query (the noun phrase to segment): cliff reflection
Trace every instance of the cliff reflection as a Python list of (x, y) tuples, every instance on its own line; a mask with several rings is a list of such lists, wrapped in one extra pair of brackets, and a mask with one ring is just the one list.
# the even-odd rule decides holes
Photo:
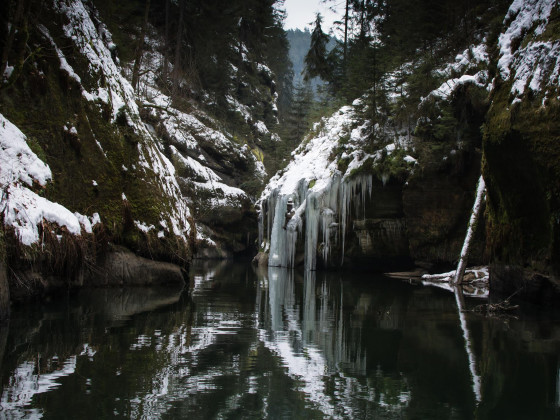
[[(345, 304), (344, 282), (338, 281), (317, 280), (317, 272), (306, 271), (303, 278), (291, 270), (271, 266), (257, 289), (257, 311), (261, 320), (260, 338), (271, 351), (279, 356), (289, 375), (300, 383), (300, 389), (313, 404), (326, 416), (353, 416), (375, 411), (377, 407), (385, 410), (400, 410), (406, 407), (410, 399), (406, 378), (385, 375), (380, 366), (372, 377), (368, 377), (365, 343), (362, 337), (364, 319), (372, 307), (373, 296), (361, 293), (356, 304)], [(398, 313), (384, 306), (377, 321), (382, 325), (391, 329), (394, 323), (398, 323)], [(301, 294), (296, 292), (298, 285), (302, 290)], [(353, 297), (347, 295), (346, 300)]]
[(9, 328), (0, 328), (1, 380), (2, 385), (0, 419), (23, 418), (76, 418), (95, 419), (112, 417), (142, 419), (207, 418), (405, 418), (434, 419), (553, 418), (560, 413), (560, 325), (555, 319), (534, 317), (506, 320), (484, 318), (457, 309), (468, 309), (473, 303), (439, 289), (417, 287), (398, 281), (361, 274), (306, 272), (276, 268), (258, 271), (247, 265), (224, 262), (208, 262), (192, 267), (189, 296), (179, 290), (161, 289), (94, 290), (48, 303), (15, 308)]

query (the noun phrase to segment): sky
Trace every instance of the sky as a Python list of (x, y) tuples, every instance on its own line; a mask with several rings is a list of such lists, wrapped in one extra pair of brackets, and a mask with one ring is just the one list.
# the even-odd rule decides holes
[[(330, 1), (328, 5), (323, 4), (320, 0), (285, 0), (284, 7), (287, 12), (287, 17), (284, 24), (285, 29), (293, 29), (298, 28), (304, 30), (306, 27), (312, 31), (313, 26), (309, 24), (314, 22), (316, 13), (320, 12), (323, 17), (323, 22), (322, 27), (323, 31), (328, 33), (334, 21), (340, 18), (343, 12), (342, 10), (345, 4), (343, 0)], [(330, 11), (328, 7), (331, 5), (336, 6), (339, 14), (335, 14)]]

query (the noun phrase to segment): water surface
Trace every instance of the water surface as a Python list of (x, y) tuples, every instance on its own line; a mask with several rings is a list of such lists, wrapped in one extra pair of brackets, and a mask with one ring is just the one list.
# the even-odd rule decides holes
[(458, 313), (457, 305), (469, 309), (482, 302), (459, 299), (446, 291), (363, 273), (320, 273), (272, 268), (259, 271), (246, 264), (213, 262), (195, 265), (191, 271), (190, 295), (176, 288), (87, 290), (43, 303), (15, 307), (10, 325), (0, 330), (0, 346), (2, 385), (0, 419), (23, 418), (70, 419), (132, 418), (159, 419), (199, 418), (203, 419), (278, 418), (294, 419), (351, 418), (400, 419), (555, 419), (560, 415), (560, 325), (552, 313), (520, 313), (517, 318), (486, 318), (471, 312)]

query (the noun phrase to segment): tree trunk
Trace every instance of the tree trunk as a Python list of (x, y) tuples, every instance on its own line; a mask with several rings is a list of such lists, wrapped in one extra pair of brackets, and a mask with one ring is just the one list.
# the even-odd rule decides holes
[(464, 242), (461, 253), (459, 262), (453, 282), (455, 284), (461, 284), (462, 282), (467, 263), (470, 245), (479, 215), (484, 195), (486, 191), (485, 183), (481, 174), (478, 183), (476, 197), (473, 207), (472, 212)]
[(346, 74), (347, 54), (347, 47), (348, 29), (349, 7), (349, 0), (346, 0), (345, 13), (344, 34), (344, 51), (343, 56), (344, 74)]
[(2, 7), (2, 12), (6, 12), (6, 15), (2, 18), (6, 21), (1, 23), (6, 25), (5, 34), (7, 34), (6, 38), (2, 46), (2, 54), (0, 64), (0, 78), (2, 77), (7, 67), (8, 63), (8, 57), (12, 47), (15, 38), (16, 32), (18, 29), (24, 13), (25, 0), (18, 0), (17, 4), (17, 8), (15, 14), (9, 33), (7, 31), (7, 26), (9, 19), (10, 0), (2, 0), (7, 2)]
[(166, 0), (165, 5), (165, 29), (164, 52), (163, 56), (164, 60), (163, 64), (162, 75), (164, 84), (167, 80), (169, 69), (169, 26), (170, 4), (170, 0)]
[(174, 62), (173, 77), (173, 82), (172, 97), (175, 97), (178, 91), (179, 85), (180, 72), (181, 64), (181, 49), (182, 37), (184, 21), (184, 14), (185, 0), (179, 0), (179, 21), (176, 41)]
[(137, 44), (135, 54), (135, 60), (133, 69), (132, 80), (132, 85), (135, 91), (139, 90), (138, 89), (139, 75), (141, 62), (144, 48), (144, 41), (147, 28), (150, 6), (150, 0), (146, 0), (144, 16), (144, 21), (143, 19), (141, 30)]
[(5, 53), (7, 57), (7, 45), (10, 34), (9, 25), (11, 0), (6, 0), (1, 2), (0, 3), (0, 75), (2, 75), (6, 66)]

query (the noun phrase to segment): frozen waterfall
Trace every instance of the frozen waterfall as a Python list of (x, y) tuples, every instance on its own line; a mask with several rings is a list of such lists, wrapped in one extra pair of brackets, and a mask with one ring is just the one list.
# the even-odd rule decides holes
[(341, 243), (340, 266), (343, 262), (345, 239), (348, 224), (352, 219), (365, 216), (366, 200), (372, 196), (373, 178), (371, 174), (357, 176), (350, 179), (342, 177), (338, 171), (329, 178), (318, 182), (310, 188), (308, 180), (302, 178), (290, 193), (283, 192), (280, 186), (271, 191), (265, 199), (261, 200), (261, 208), (259, 216), (259, 232), (266, 233), (266, 238), (259, 238), (262, 248), (269, 247), (269, 266), (295, 267), (297, 243), (303, 236), (304, 240), (304, 262), (306, 269), (315, 270), (317, 263), (317, 256), (320, 255), (325, 265), (332, 260), (333, 249)]

